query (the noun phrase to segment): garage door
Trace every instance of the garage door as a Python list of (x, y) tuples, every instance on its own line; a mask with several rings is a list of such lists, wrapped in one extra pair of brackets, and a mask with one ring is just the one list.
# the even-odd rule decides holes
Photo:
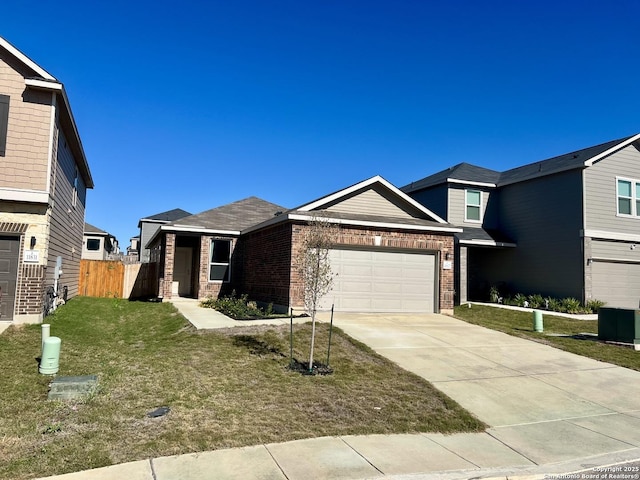
[(592, 298), (607, 302), (607, 306), (616, 307), (631, 308), (636, 309), (640, 307), (640, 264), (617, 263), (598, 261), (594, 261), (592, 265)]
[(422, 312), (433, 313), (436, 307), (435, 296), (437, 282), (435, 272), (435, 255), (431, 254), (396, 252), (369, 251), (342, 249), (330, 250), (331, 267), (335, 274), (333, 290), (324, 298), (323, 307), (328, 308), (334, 303), (336, 311), (371, 312)]

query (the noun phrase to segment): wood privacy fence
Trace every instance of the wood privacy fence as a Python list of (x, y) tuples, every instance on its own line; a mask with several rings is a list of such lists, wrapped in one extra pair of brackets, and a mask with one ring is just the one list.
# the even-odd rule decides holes
[(149, 263), (132, 263), (125, 264), (120, 261), (92, 260), (81, 260), (79, 284), (79, 294), (83, 296), (119, 298), (137, 298), (157, 295), (157, 280), (155, 276), (156, 265)]

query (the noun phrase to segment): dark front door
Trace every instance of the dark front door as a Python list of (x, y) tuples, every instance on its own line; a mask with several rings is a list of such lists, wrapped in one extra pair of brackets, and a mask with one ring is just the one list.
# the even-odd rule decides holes
[(6, 236), (0, 235), (0, 321), (9, 321), (13, 319), (15, 301), (17, 278), (17, 274), (19, 259), (19, 251), (20, 241), (18, 237)]

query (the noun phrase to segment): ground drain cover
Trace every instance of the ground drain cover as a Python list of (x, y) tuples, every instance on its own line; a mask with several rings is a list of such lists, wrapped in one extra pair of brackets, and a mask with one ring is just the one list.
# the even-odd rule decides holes
[(49, 400), (73, 400), (86, 398), (95, 392), (98, 382), (97, 375), (87, 375), (85, 376), (63, 377), (57, 377), (51, 382), (48, 397)]

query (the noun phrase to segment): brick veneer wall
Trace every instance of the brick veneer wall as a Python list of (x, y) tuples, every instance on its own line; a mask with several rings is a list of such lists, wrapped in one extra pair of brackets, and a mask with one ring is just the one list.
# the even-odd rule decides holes
[(19, 268), (16, 301), (15, 309), (16, 315), (42, 315), (43, 312), (45, 265), (20, 263)]
[(164, 248), (164, 262), (161, 283), (162, 295), (164, 299), (172, 299), (173, 270), (175, 257), (175, 251), (176, 233), (168, 233), (165, 235)]
[(209, 281), (210, 250), (211, 240), (216, 239), (227, 240), (231, 241), (231, 258), (232, 256), (231, 273), (230, 271), (232, 281), (241, 273), (235, 270), (235, 250), (238, 239), (226, 237), (202, 235), (200, 241), (200, 251), (199, 266), (197, 292), (198, 299), (213, 298), (218, 298), (218, 296), (230, 294), (233, 288), (231, 283), (213, 282)]
[(285, 223), (241, 236), (236, 246), (234, 264), (235, 271), (234, 275), (237, 280), (236, 287), (239, 293), (246, 293), (252, 299), (289, 307), (291, 270), (291, 251), (292, 239), (291, 235), (292, 227), (291, 223)]
[[(298, 254), (305, 231), (309, 226), (302, 223), (287, 223), (278, 225), (243, 236), (239, 241), (237, 251), (241, 250), (243, 270), (241, 291), (258, 300), (296, 308), (303, 308), (303, 286), (298, 270)], [(351, 227), (340, 227), (335, 246), (352, 246), (384, 250), (408, 250), (440, 253), (439, 278), (439, 307), (441, 312), (449, 312), (453, 310), (454, 302), (454, 269), (443, 270), (442, 265), (447, 253), (453, 263), (454, 251), (454, 234), (381, 230)], [(377, 246), (376, 237), (381, 237)]]

